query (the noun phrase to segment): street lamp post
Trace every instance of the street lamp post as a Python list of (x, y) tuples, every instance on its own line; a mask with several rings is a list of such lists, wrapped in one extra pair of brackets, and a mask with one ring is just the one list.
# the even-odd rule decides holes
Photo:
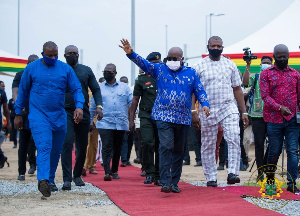
[(206, 39), (205, 44), (206, 44), (208, 40), (207, 39), (207, 32), (208, 34), (207, 30), (208, 32), (207, 27), (207, 20), (208, 16), (210, 19), (209, 20), (209, 25), (210, 25), (209, 29), (210, 27), (209, 32), (209, 37), (213, 36), (212, 35), (212, 26), (211, 17), (214, 16), (222, 16), (226, 14), (215, 14), (211, 13), (208, 15), (206, 15)]

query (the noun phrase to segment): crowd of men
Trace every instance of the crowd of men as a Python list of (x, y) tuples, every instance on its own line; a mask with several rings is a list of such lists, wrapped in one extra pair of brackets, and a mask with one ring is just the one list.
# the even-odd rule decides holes
[[(46, 198), (58, 189), (55, 183), (55, 175), (60, 157), (62, 166), (64, 184), (61, 190), (71, 190), (71, 181), (77, 186), (86, 185), (80, 176), (85, 176), (88, 169), (90, 174), (97, 174), (95, 168), (99, 133), (100, 139), (101, 162), (104, 169), (104, 181), (120, 180), (118, 172), (121, 157), (121, 167), (128, 165), (134, 137), (138, 156), (137, 161), (142, 164), (142, 176), (146, 177), (144, 183), (161, 186), (161, 192), (181, 193), (178, 184), (182, 171), (183, 161), (188, 153), (188, 139), (193, 140), (196, 153), (197, 166), (202, 166), (208, 187), (217, 187), (217, 162), (219, 155), (224, 167), (226, 157), (227, 174), (227, 184), (240, 183), (239, 176), (241, 157), (244, 171), (248, 168), (248, 158), (243, 143), (243, 131), (249, 126), (249, 118), (252, 123), (255, 147), (255, 158), (258, 170), (257, 180), (263, 180), (266, 173), (268, 180), (273, 179), (284, 140), (288, 157), (288, 185), (287, 190), (293, 193), (299, 193), (296, 183), (298, 173), (299, 119), (296, 118), (300, 99), (300, 74), (288, 66), (289, 50), (284, 44), (276, 45), (274, 49), (274, 66), (272, 56), (261, 57), (261, 73), (250, 76), (250, 60), (242, 79), (235, 63), (225, 56), (221, 55), (223, 50), (223, 41), (219, 36), (213, 36), (208, 41), (207, 47), (209, 54), (192, 67), (185, 66), (182, 48), (171, 47), (165, 60), (161, 62), (161, 53), (151, 52), (146, 59), (134, 52), (128, 40), (122, 38), (120, 47), (124, 50), (128, 58), (138, 66), (140, 70), (133, 89), (129, 88), (127, 77), (121, 77), (120, 81), (116, 80), (117, 66), (112, 63), (106, 65), (103, 72), (103, 78), (98, 83), (90, 67), (78, 63), (78, 47), (71, 45), (65, 48), (66, 63), (58, 60), (58, 47), (53, 41), (46, 42), (43, 46), (42, 59), (35, 55), (29, 56), (27, 68), (16, 74), (12, 87), (13, 99), (8, 103), (12, 114), (10, 119), (5, 90), (0, 89), (3, 112), (7, 120), (6, 130), (11, 130), (11, 124), (20, 131), (18, 156), (19, 160), (18, 180), (25, 180), (26, 162), (27, 157), (30, 164), (29, 174), (33, 174), (37, 168), (38, 189)], [(247, 111), (242, 87), (251, 87), (249, 99), (250, 105)], [(0, 150), (0, 169), (8, 161)], [(72, 149), (75, 149), (76, 161), (72, 172)], [(17, 145), (16, 130), (12, 134), (15, 148)], [(0, 132), (0, 147), (5, 136), (5, 131)], [(269, 144), (265, 153), (265, 142), (267, 136)], [(226, 144), (227, 154), (223, 152)], [(265, 164), (269, 169), (263, 169)]]

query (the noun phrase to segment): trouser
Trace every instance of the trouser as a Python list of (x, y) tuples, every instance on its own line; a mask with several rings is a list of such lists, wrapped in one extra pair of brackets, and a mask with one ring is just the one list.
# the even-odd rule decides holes
[(217, 164), (219, 156), (220, 144), (222, 140), (223, 136), (223, 130), (221, 126), (219, 126), (218, 129), (217, 137), (216, 146), (215, 154), (216, 162)]
[(88, 136), (88, 143), (86, 157), (84, 165), (85, 170), (86, 169), (95, 169), (96, 167), (96, 158), (98, 146), (98, 131), (99, 130), (95, 129), (91, 131)]
[(255, 152), (255, 156), (257, 167), (258, 168), (262, 168), (258, 170), (259, 175), (261, 175), (263, 172), (262, 166), (264, 165), (264, 145), (267, 134), (267, 123), (265, 122), (263, 118), (252, 118), (252, 127), (254, 135)]
[(299, 130), (299, 126), (297, 122), (295, 117), (288, 121), (283, 118), (283, 123), (267, 123), (267, 130), (269, 141), (268, 164), (278, 165), (277, 164), (280, 155), (282, 151), (282, 146), (285, 137), (286, 144), (287, 162), (287, 172), (288, 170), (287, 178), (290, 182), (293, 181), (295, 183), (298, 176), (298, 146)]
[[(99, 129), (98, 129), (102, 142), (102, 153), (103, 163), (105, 174), (117, 173), (118, 172), (118, 168), (120, 157), (122, 146), (122, 142), (124, 137), (125, 131), (123, 130), (100, 129)], [(112, 166), (110, 169), (110, 161), (112, 158)]]
[(228, 146), (228, 166), (227, 170), (228, 174), (231, 173), (238, 175), (240, 166), (240, 156), (241, 152), (240, 147), (240, 137), (239, 118), (239, 114), (231, 114), (226, 117), (217, 124), (213, 125), (202, 125), (201, 132), (201, 140), (202, 144), (201, 148), (202, 162), (203, 170), (207, 181), (217, 181), (217, 168), (215, 164), (216, 160), (215, 157), (215, 153), (217, 137), (218, 130), (219, 124), (223, 129), (224, 133), (224, 137), (227, 142)]
[[(189, 147), (190, 143), (191, 144), (193, 145), (196, 157), (196, 159), (195, 157), (196, 162), (201, 161), (201, 155), (200, 151), (201, 143), (201, 131), (198, 132), (193, 126), (192, 125), (189, 129), (188, 136), (188, 142), (184, 155), (184, 161), (186, 161), (190, 162)], [(198, 139), (197, 134), (198, 133), (200, 134), (200, 140)]]
[(32, 135), (36, 146), (37, 152), (36, 163), (37, 161), (37, 177), (38, 181), (42, 180), (47, 180), (51, 183), (54, 183), (55, 175), (56, 170), (58, 165), (60, 156), (66, 133), (66, 130), (53, 131), (49, 128), (43, 127), (38, 127), (34, 128), (31, 128)]
[(133, 145), (133, 133), (125, 133), (122, 143), (121, 156), (121, 160), (122, 162), (126, 162), (130, 160), (130, 157)]
[(160, 141), (159, 152), (160, 161), (159, 162), (160, 180), (162, 184), (172, 184), (177, 185), (180, 179), (182, 171), (183, 155), (187, 144), (189, 125), (184, 125), (161, 121), (156, 121), (158, 131), (159, 141)]
[(67, 132), (65, 138), (61, 156), (61, 161), (63, 173), (63, 180), (64, 182), (68, 181), (71, 182), (72, 180), (72, 152), (74, 140), (74, 133), (75, 135), (75, 141), (76, 157), (75, 164), (73, 172), (73, 177), (76, 178), (81, 176), (86, 156), (87, 147), (88, 141), (88, 136), (90, 125), (89, 123), (83, 123), (81, 122), (78, 124), (75, 123), (72, 116), (67, 111)]
[(11, 127), (10, 134), (10, 141), (13, 141), (15, 147), (17, 144), (17, 131), (14, 127), (14, 119), (15, 117), (10, 116)]
[(247, 157), (243, 142), (244, 137), (244, 133), (243, 122), (241, 119), (239, 123), (240, 131), (240, 140), (241, 156), (243, 164), (248, 164), (248, 157)]
[(136, 128), (136, 130), (134, 134), (134, 138), (135, 148), (137, 156), (137, 158), (139, 158), (142, 164), (143, 159), (142, 150), (142, 139), (141, 130), (140, 128)]
[(27, 153), (28, 155), (28, 159), (30, 166), (36, 166), (36, 158), (35, 153), (36, 149), (34, 141), (32, 137), (32, 134), (30, 129), (22, 129), (20, 132), (19, 144), (18, 155), (18, 169), (19, 175), (25, 175), (26, 169), (26, 165)]
[(5, 132), (4, 131), (0, 131), (0, 148), (3, 143), (6, 137)]
[(227, 144), (223, 136), (222, 139), (220, 143), (219, 160), (219, 165), (221, 166), (225, 166), (225, 164), (227, 159), (228, 151)]
[(146, 176), (151, 176), (158, 180), (160, 179), (159, 168), (160, 167), (159, 162), (159, 139), (157, 125), (155, 121), (149, 118), (140, 118), (141, 133), (142, 137), (143, 149), (142, 148), (143, 154), (143, 168), (146, 173)]

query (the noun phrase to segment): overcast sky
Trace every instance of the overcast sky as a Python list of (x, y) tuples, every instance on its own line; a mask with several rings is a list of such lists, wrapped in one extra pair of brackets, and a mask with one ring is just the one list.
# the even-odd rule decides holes
[[(20, 0), (20, 56), (27, 58), (31, 54), (40, 54), (44, 43), (50, 40), (55, 42), (59, 49), (59, 59), (65, 61), (63, 54), (66, 46), (72, 44), (83, 50), (83, 64), (91, 67), (95, 74), (97, 79), (101, 76), (106, 63), (116, 63), (119, 78), (124, 75), (130, 77), (130, 62), (125, 55), (123, 50), (118, 47), (121, 37), (131, 39), (131, 0), (47, 0)], [(290, 5), (295, 0), (189, 0), (182, 1), (176, 0), (135, 0), (136, 15), (136, 52), (145, 57), (152, 51), (160, 51), (165, 58), (166, 54), (166, 29), (164, 25), (168, 25), (168, 48), (178, 46), (183, 48), (183, 44), (187, 44), (187, 57), (198, 56), (205, 52), (206, 38), (206, 16), (212, 13), (226, 15), (212, 18), (212, 35), (217, 35), (223, 38), (225, 47), (235, 43), (263, 27), (271, 21)], [(18, 0), (0, 0), (0, 49), (17, 55), (17, 16)], [(197, 60), (191, 60), (191, 64)]]

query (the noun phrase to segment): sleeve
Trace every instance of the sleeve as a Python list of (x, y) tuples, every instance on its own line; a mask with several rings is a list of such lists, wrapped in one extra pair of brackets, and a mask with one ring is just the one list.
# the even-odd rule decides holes
[(128, 90), (128, 100), (127, 104), (131, 107), (133, 96), (132, 90), (127, 86), (128, 88), (127, 92)]
[(1, 100), (1, 104), (6, 103), (7, 103), (8, 99), (7, 101), (7, 96), (5, 91), (3, 91), (3, 95)]
[(142, 96), (143, 94), (143, 89), (141, 85), (140, 86), (140, 82), (139, 77), (136, 81), (135, 79), (134, 91), (133, 92), (133, 96)]
[(240, 76), (240, 72), (236, 65), (232, 62), (233, 65), (232, 66), (231, 82), (231, 86), (234, 87), (241, 86), (242, 82)]
[(18, 72), (14, 78), (12, 85), (12, 88), (16, 88), (17, 87), (18, 89), (21, 80), (22, 72)]
[(76, 108), (80, 108), (83, 109), (83, 105), (85, 101), (82, 91), (82, 88), (80, 83), (75, 73), (71, 67), (69, 71), (68, 69), (68, 81), (67, 79), (68, 84), (68, 88), (69, 88), (71, 93), (72, 93)]
[(93, 94), (96, 105), (96, 106), (101, 105), (102, 107), (102, 100), (101, 91), (99, 85), (96, 80), (95, 76), (91, 69), (89, 71), (89, 78), (88, 83), (89, 81), (88, 85), (91, 90)]
[(296, 72), (298, 76), (298, 78), (297, 82), (298, 80), (297, 85), (297, 106), (300, 107), (299, 105), (300, 103), (300, 73)]
[(22, 113), (22, 111), (25, 106), (27, 99), (28, 99), (32, 83), (31, 72), (31, 67), (27, 66), (24, 71), (21, 78), (19, 87), (18, 92), (18, 96), (15, 105), (15, 113), (19, 115), (23, 114)]
[(96, 104), (93, 96), (92, 95), (90, 102), (90, 106), (89, 110), (90, 114), (90, 125), (93, 125), (93, 121), (95, 114), (96, 108)]
[(251, 75), (249, 79), (249, 82), (248, 87), (255, 87), (253, 86), (254, 84), (255, 75)]
[(194, 93), (196, 97), (203, 108), (205, 106), (210, 107), (208, 97), (207, 99), (207, 95), (201, 82), (195, 71), (194, 76)]
[[(265, 104), (266, 105), (270, 106), (273, 109), (278, 111), (280, 107), (280, 104), (276, 103), (276, 102), (270, 95), (270, 84), (268, 80), (268, 70), (264, 70), (261, 74), (260, 76), (259, 83), (261, 95), (261, 97)], [(299, 84), (299, 81), (298, 82)]]
[(160, 63), (152, 63), (143, 58), (136, 53), (134, 52), (130, 55), (127, 54), (127, 56), (128, 58), (139, 67), (147, 74), (148, 74), (154, 78), (157, 78), (157, 73)]

